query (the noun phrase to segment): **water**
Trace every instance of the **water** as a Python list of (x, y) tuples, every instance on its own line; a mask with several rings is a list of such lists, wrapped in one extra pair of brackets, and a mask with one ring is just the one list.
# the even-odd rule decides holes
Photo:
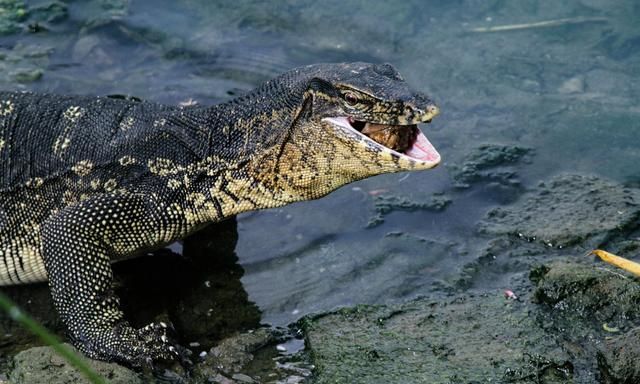
[[(512, 203), (530, 187), (563, 171), (594, 174), (627, 184), (640, 184), (640, 105), (640, 4), (634, 1), (581, 0), (564, 2), (531, 0), (518, 2), (463, 0), (445, 2), (315, 1), (282, 2), (177, 0), (115, 2), (94, 0), (59, 2), (57, 8), (46, 1), (28, 2), (26, 16), (17, 15), (0, 38), (0, 88), (87, 94), (128, 94), (159, 102), (176, 103), (192, 99), (203, 104), (219, 103), (254, 87), (262, 81), (295, 66), (326, 61), (356, 61), (391, 62), (415, 88), (431, 94), (443, 112), (425, 132), (443, 155), (444, 165), (428, 172), (382, 176), (347, 186), (321, 200), (239, 216), (237, 254), (245, 272), (243, 284), (250, 297), (261, 309), (264, 322), (282, 326), (308, 313), (361, 302), (386, 303), (454, 289), (463, 267), (479, 257), (488, 240), (476, 232), (476, 224), (492, 207)], [(471, 182), (469, 188), (457, 188), (454, 177), (469, 153), (484, 143), (529, 148), (528, 160), (507, 166), (518, 183), (488, 180)], [(383, 225), (366, 228), (374, 212), (375, 194), (398, 196), (416, 201), (430, 201), (434, 193), (442, 193), (453, 202), (443, 210), (396, 211), (386, 216)], [(522, 28), (480, 33), (476, 29), (525, 23)], [(485, 283), (484, 289), (504, 288), (509, 276)], [(531, 25), (557, 19), (555, 27)]]

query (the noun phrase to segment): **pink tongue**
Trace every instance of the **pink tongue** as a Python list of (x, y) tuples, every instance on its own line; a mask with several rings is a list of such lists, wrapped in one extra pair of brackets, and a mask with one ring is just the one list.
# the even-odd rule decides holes
[(420, 132), (415, 142), (411, 148), (405, 152), (406, 155), (418, 160), (431, 162), (440, 161), (440, 155), (424, 134)]

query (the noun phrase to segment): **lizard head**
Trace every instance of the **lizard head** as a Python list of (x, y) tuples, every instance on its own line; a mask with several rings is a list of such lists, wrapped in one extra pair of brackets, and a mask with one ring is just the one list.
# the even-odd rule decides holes
[(299, 171), (301, 183), (311, 184), (323, 179), (328, 191), (346, 183), (382, 173), (429, 169), (439, 165), (440, 155), (418, 127), (418, 123), (429, 123), (439, 112), (438, 108), (425, 94), (411, 90), (395, 68), (388, 64), (349, 63), (345, 64), (320, 64), (297, 69), (308, 78), (303, 102), (297, 113), (291, 132), (291, 149), (301, 153), (300, 159), (290, 159), (292, 163), (303, 161), (309, 169)]

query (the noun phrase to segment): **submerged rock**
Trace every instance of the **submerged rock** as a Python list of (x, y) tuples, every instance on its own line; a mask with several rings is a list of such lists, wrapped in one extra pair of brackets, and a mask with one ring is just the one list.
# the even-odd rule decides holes
[(452, 201), (450, 198), (442, 194), (434, 194), (429, 202), (415, 201), (406, 197), (402, 197), (393, 195), (379, 195), (374, 197), (374, 206), (375, 214), (368, 222), (367, 227), (370, 228), (377, 226), (383, 223), (386, 215), (394, 211), (406, 211), (411, 212), (420, 210), (435, 211), (443, 211)]
[(21, 23), (27, 16), (27, 10), (23, 1), (11, 0), (0, 0), (0, 36), (17, 32), (21, 29)]
[(582, 243), (586, 241), (593, 241), (592, 246), (596, 246), (612, 236), (623, 231), (636, 223), (640, 215), (640, 190), (634, 189), (593, 176), (575, 175), (561, 175), (546, 183), (540, 183), (536, 189), (508, 208), (497, 208), (489, 212), (486, 218), (479, 226), (480, 231), (486, 234), (497, 235), (507, 234), (520, 236), (529, 240), (542, 242), (548, 246), (561, 247)]
[(522, 161), (529, 161), (529, 156), (532, 150), (524, 147), (493, 144), (485, 144), (476, 148), (466, 156), (461, 165), (452, 166), (453, 177), (457, 187), (462, 188), (469, 188), (471, 183), (482, 181), (492, 181), (511, 186), (519, 185), (520, 183), (514, 170), (509, 167)]

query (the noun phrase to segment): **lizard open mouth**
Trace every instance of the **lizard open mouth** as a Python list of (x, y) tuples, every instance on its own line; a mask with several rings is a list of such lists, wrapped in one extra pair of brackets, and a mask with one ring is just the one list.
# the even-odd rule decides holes
[(440, 155), (426, 137), (421, 131), (416, 124), (406, 125), (391, 125), (379, 124), (356, 120), (351, 117), (338, 117), (336, 118), (327, 118), (324, 119), (336, 125), (354, 130), (379, 145), (391, 150), (391, 153), (399, 157), (405, 156), (418, 161), (430, 164), (435, 167), (440, 161)]

